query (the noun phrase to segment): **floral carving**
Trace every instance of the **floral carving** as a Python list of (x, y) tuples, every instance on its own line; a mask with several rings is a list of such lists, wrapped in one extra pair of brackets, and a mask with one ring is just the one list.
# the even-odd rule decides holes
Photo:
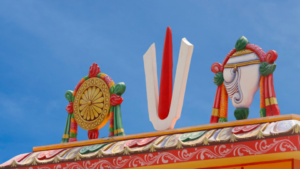
[(66, 108), (67, 112), (69, 113), (73, 113), (73, 102), (69, 102), (69, 103)]
[(168, 151), (164, 152), (158, 152), (143, 154), (110, 158), (106, 158), (84, 161), (80, 161), (42, 166), (34, 166), (26, 169), (99, 169), (97, 168), (106, 169), (112, 169), (125, 168), (145, 166), (165, 164), (182, 162), (213, 159), (254, 155), (273, 153), (279, 152), (298, 151), (296, 144), (300, 143), (298, 136), (293, 136), (288, 138), (288, 137), (273, 139), (268, 139), (257, 141), (253, 141), (241, 143), (224, 144), (213, 146), (209, 146)]
[(111, 105), (114, 106), (119, 105), (123, 102), (123, 98), (121, 96), (114, 94), (112, 94), (110, 100)]

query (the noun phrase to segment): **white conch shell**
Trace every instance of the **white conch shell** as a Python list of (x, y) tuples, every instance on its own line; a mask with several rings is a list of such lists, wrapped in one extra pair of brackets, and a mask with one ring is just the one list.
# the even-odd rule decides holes
[[(223, 72), (224, 82), (227, 92), (235, 108), (249, 108), (253, 100), (254, 96), (257, 91), (259, 87), (260, 75), (259, 69), (260, 63), (255, 63), (257, 64), (254, 64), (238, 67), (236, 69), (232, 68), (225, 68)], [(255, 53), (252, 53), (248, 54), (238, 56), (234, 57), (233, 57), (228, 60), (227, 64), (236, 64), (248, 62), (248, 61), (259, 60), (259, 58)]]

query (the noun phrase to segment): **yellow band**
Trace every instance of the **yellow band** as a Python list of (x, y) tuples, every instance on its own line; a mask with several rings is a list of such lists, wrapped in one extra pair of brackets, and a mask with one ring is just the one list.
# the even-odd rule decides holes
[(114, 130), (114, 134), (117, 134), (125, 131), (124, 130), (123, 128), (121, 129)]
[(230, 64), (226, 64), (224, 68), (234, 68), (237, 69), (235, 68), (245, 66), (249, 65), (261, 63), (261, 62), (258, 58), (258, 60), (249, 61), (240, 63)]
[(276, 97), (271, 97), (270, 100), (271, 105), (278, 104), (277, 101)]
[(115, 85), (114, 81), (112, 81), (109, 83), (109, 87), (110, 87)]
[(63, 134), (63, 138), (69, 138), (69, 134)]
[(103, 73), (102, 73), (100, 77), (101, 77), (101, 79), (105, 78), (103, 77), (107, 75)]
[(213, 108), (212, 112), (212, 116), (216, 116), (219, 117), (219, 109), (215, 108)]
[(270, 102), (269, 98), (266, 98), (265, 101), (265, 106), (269, 106), (270, 104)]
[(254, 52), (248, 49), (243, 49), (245, 50), (241, 50), (236, 52), (231, 56), (229, 57), (234, 57), (246, 54), (252, 53)]

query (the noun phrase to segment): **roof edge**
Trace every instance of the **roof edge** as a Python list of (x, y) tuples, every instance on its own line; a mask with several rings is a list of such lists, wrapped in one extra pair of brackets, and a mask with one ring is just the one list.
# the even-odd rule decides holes
[(73, 142), (56, 144), (43, 146), (33, 147), (33, 152), (40, 151), (57, 149), (74, 147), (91, 145), (95, 144), (106, 143), (110, 142), (127, 140), (132, 139), (143, 138), (157, 136), (158, 136), (181, 133), (190, 132), (202, 130), (214, 129), (227, 127), (245, 125), (261, 123), (277, 121), (284, 120), (299, 120), (300, 122), (300, 115), (294, 114), (290, 114), (286, 115), (272, 116), (267, 117), (263, 117), (251, 119), (241, 120), (221, 123), (217, 123), (201, 125), (194, 126), (175, 129), (166, 130), (143, 133), (129, 135), (104, 138), (98, 139), (88, 140)]

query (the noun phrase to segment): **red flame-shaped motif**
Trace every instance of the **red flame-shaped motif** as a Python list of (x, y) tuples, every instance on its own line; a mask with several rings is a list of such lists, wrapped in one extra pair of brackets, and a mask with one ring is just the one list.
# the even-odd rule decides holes
[(173, 86), (172, 77), (173, 62), (172, 43), (172, 34), (171, 29), (172, 28), (168, 27), (167, 28), (165, 39), (163, 54), (162, 66), (161, 71), (160, 90), (159, 98), (158, 113), (159, 118), (163, 120), (164, 119), (168, 117), (171, 104), (172, 96), (172, 84)]
[(92, 63), (94, 64), (90, 67), (89, 74), (89, 78), (96, 77), (97, 77), (98, 73), (100, 73), (101, 72), (99, 66), (98, 67), (97, 63)]

